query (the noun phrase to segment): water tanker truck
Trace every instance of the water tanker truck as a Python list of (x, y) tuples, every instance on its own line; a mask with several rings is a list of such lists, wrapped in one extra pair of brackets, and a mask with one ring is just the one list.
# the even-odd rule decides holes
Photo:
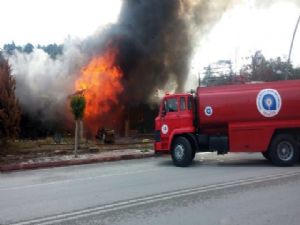
[(299, 161), (300, 137), (300, 80), (294, 80), (290, 81), (282, 81), (219, 86), (213, 87), (198, 87), (194, 94), (166, 94), (162, 100), (159, 114), (155, 120), (155, 153), (170, 153), (174, 164), (181, 167), (190, 165), (194, 158), (197, 152), (212, 152), (216, 151), (219, 154), (225, 154), (231, 152), (261, 152), (265, 158), (269, 160), (274, 164), (280, 166), (290, 166)]

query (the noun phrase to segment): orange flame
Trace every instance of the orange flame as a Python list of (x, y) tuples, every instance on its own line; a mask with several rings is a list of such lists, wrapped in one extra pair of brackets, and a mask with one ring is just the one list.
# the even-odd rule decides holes
[(76, 80), (75, 85), (75, 90), (84, 90), (84, 95), (86, 99), (86, 103), (85, 120), (94, 133), (98, 129), (101, 124), (98, 124), (102, 116), (104, 116), (110, 111), (113, 104), (118, 104), (118, 95), (123, 91), (123, 87), (120, 80), (121, 80), (123, 74), (119, 67), (115, 65), (115, 60), (118, 53), (116, 49), (108, 49), (100, 56), (92, 59), (87, 66), (82, 69), (80, 77)]

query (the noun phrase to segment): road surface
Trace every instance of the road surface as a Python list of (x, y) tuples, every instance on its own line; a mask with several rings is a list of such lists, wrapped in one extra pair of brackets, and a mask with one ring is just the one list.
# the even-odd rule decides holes
[(164, 157), (124, 161), (28, 171), (15, 172), (0, 174), (0, 224), (101, 224), (105, 225), (154, 224), (160, 225), (165, 224), (180, 225), (198, 224), (213, 225), (267, 224), (278, 225), (300, 225), (300, 166), (286, 168), (274, 167), (259, 154), (231, 154), (224, 156), (220, 156), (210, 153), (208, 154), (197, 154), (195, 162), (191, 167), (185, 168), (174, 167), (169, 157)]

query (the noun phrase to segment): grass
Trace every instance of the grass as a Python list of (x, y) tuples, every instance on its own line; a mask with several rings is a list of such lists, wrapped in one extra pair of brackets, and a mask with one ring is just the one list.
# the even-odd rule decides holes
[[(29, 155), (47, 154), (45, 155), (52, 154), (59, 154), (57, 152), (65, 152), (72, 153), (74, 146), (74, 138), (63, 138), (60, 144), (56, 144), (52, 137), (47, 137), (47, 138), (35, 140), (10, 140), (5, 147), (0, 146), (0, 153), (2, 156), (9, 155), (24, 155), (31, 154)], [(127, 149), (139, 149), (143, 152), (149, 152), (153, 147), (152, 142), (148, 142), (148, 140), (144, 140), (140, 143), (135, 143), (137, 142), (132, 143), (122, 144), (115, 144), (109, 145), (107, 144), (103, 145), (96, 141), (92, 140), (87, 140), (83, 139), (80, 144), (80, 152), (93, 152), (93, 148), (95, 153), (101, 151), (109, 151)]]
[[(9, 140), (5, 146), (0, 146), (0, 153), (5, 155), (6, 154), (24, 154), (38, 152), (49, 152), (61, 149), (72, 150), (73, 148), (73, 144), (74, 142), (72, 138), (64, 138), (60, 144), (56, 144), (53, 139), (54, 138), (48, 137), (47, 138), (35, 140)], [(84, 148), (88, 148), (93, 143), (90, 141), (82, 141), (80, 145)]]

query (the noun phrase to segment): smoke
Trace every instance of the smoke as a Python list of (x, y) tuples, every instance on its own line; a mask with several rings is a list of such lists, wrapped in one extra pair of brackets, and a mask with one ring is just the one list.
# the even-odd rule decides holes
[(120, 67), (123, 73), (122, 83), (125, 91), (119, 97), (119, 102), (124, 105), (134, 105), (143, 102), (148, 102), (158, 89), (171, 89), (182, 92), (188, 74), (190, 57), (193, 50), (193, 43), (194, 33), (201, 31), (205, 32), (221, 16), (223, 11), (227, 9), (232, 1), (228, 0), (217, 3), (209, 1), (177, 0), (179, 1), (159, 0), (126, 0), (123, 4), (118, 23), (107, 27), (80, 42), (67, 40), (64, 44), (63, 53), (54, 59), (42, 50), (36, 48), (29, 54), (16, 51), (9, 58), (17, 83), (16, 91), (23, 110), (28, 113), (50, 121), (61, 120), (68, 117), (66, 102), (68, 96), (74, 92), (74, 84), (80, 73), (81, 68), (88, 63), (90, 59), (101, 54), (104, 49), (109, 45), (117, 48), (119, 53), (115, 63)]
[[(124, 77), (123, 82), (126, 92), (123, 96), (123, 101), (130, 103), (136, 103), (148, 101), (158, 89), (166, 89), (170, 88), (177, 92), (182, 91), (188, 74), (190, 58), (193, 50), (193, 45), (195, 33), (201, 30), (204, 32), (221, 16), (223, 11), (227, 9), (232, 1), (228, 0), (217, 3), (210, 1), (182, 1), (154, 0), (150, 1), (144, 0), (129, 0), (124, 2), (122, 12), (120, 16), (119, 23), (115, 28), (118, 32), (113, 35), (119, 50), (118, 64), (124, 72)], [(170, 82), (174, 84), (169, 87)]]
[(47, 53), (35, 47), (31, 53), (23, 53), (15, 50), (13, 55), (9, 56), (9, 61), (13, 69), (13, 73), (17, 80), (16, 89), (16, 95), (18, 96), (23, 113), (36, 117), (43, 121), (55, 121), (69, 118), (66, 108), (66, 101), (69, 95), (73, 90), (73, 83), (79, 70), (85, 61), (85, 57), (75, 43), (65, 43), (64, 51), (62, 55), (58, 55), (55, 59), (51, 58)]

